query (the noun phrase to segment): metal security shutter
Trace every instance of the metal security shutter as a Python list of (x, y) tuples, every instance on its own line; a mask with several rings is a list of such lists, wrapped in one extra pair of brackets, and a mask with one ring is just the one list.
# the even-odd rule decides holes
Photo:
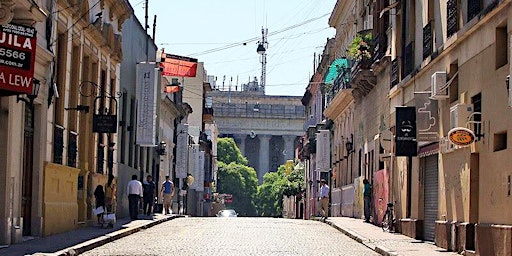
[(434, 241), (435, 237), (435, 221), (437, 220), (438, 204), (438, 153), (421, 159), (421, 163), (425, 171), (424, 174), (424, 216), (424, 240), (429, 241)]

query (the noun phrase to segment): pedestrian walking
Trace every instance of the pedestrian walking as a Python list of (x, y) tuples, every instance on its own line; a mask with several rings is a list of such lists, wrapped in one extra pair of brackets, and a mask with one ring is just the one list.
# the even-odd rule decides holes
[(138, 204), (141, 200), (143, 195), (143, 191), (142, 184), (141, 182), (137, 180), (137, 175), (132, 175), (132, 180), (128, 183), (127, 187), (127, 191), (129, 202), (129, 211), (131, 220), (137, 220), (138, 218)]
[(115, 178), (111, 173), (108, 178), (108, 180), (105, 186), (105, 201), (106, 211), (109, 213), (115, 213), (116, 201), (116, 193), (117, 187), (115, 183), (114, 182), (114, 178)]
[(321, 213), (324, 220), (327, 219), (329, 210), (328, 208), (329, 204), (329, 189), (330, 189), (325, 179), (321, 179), (320, 184), (321, 182), (320, 195), (320, 213)]
[(364, 187), (363, 187), (364, 207), (364, 215), (365, 219), (364, 221), (368, 223), (370, 222), (371, 208), (371, 185), (368, 180), (368, 179), (365, 178), (363, 181)]
[[(97, 185), (97, 186), (94, 192), (95, 200), (95, 206), (98, 226), (103, 224), (103, 217), (105, 206), (105, 194), (102, 185)], [(97, 209), (101, 207), (103, 208), (99, 209)]]
[(149, 174), (143, 184), (143, 191), (144, 189), (143, 198), (144, 203), (143, 205), (143, 209), (147, 216), (149, 216), (153, 211), (152, 212), (154, 201), (154, 199), (156, 195), (156, 185), (154, 181), (152, 180), (152, 176), (150, 175)]
[(166, 181), (163, 182), (161, 188), (161, 192), (163, 196), (163, 207), (165, 211), (165, 214), (169, 214), (173, 211), (169, 208), (171, 207), (172, 198), (174, 194), (174, 187), (173, 182), (170, 181), (170, 177), (168, 176), (166, 176)]

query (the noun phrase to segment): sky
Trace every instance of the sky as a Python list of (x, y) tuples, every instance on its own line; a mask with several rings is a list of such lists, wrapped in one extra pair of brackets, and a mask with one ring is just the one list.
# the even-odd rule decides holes
[[(314, 54), (321, 54), (328, 38), (334, 37), (335, 29), (328, 26), (328, 20), (337, 0), (149, 0), (148, 16), (149, 34), (153, 35), (153, 21), (156, 14), (156, 25), (155, 42), (159, 49), (164, 48), (166, 53), (196, 58), (203, 63), (208, 74), (217, 77), (217, 86), (224, 86), (246, 83), (256, 77), (260, 80), (262, 65), (260, 61), (261, 56), (256, 52), (257, 44), (262, 38), (262, 28), (268, 28), (268, 40), (265, 91), (267, 95), (283, 95), (302, 96), (314, 70)], [(145, 0), (129, 0), (141, 24), (145, 24)]]

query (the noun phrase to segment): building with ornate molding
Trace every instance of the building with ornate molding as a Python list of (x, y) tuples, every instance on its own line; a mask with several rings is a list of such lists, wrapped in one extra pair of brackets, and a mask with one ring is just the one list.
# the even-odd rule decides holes
[(295, 158), (295, 150), (298, 139), (303, 133), (304, 109), (300, 101), (301, 97), (295, 96), (275, 96), (265, 95), (255, 81), (241, 86), (226, 90), (216, 87), (207, 95), (212, 98), (215, 117), (215, 122), (218, 128), (220, 137), (232, 137), (243, 154), (249, 160), (249, 165), (257, 171), (258, 181), (262, 182), (264, 173), (277, 171), (278, 167), (287, 161)]
[[(55, 1), (33, 0), (0, 1), (1, 22), (4, 35), (18, 33), (17, 38), (29, 37), (30, 31), (35, 31), (36, 39), (34, 44), (15, 42), (9, 49), (18, 50), (19, 65), (33, 72), (33, 76), (23, 80), (19, 77), (15, 81), (28, 81), (27, 88), (37, 88), (28, 92), (18, 93), (3, 85), (0, 99), (1, 117), (0, 135), (7, 140), (0, 145), (0, 231), (0, 245), (21, 242), (23, 236), (45, 236), (72, 230), (95, 221), (90, 212), (95, 203), (91, 196), (96, 184), (105, 184), (109, 173), (116, 173), (115, 133), (93, 133), (93, 113), (111, 117), (117, 114), (116, 97), (102, 97), (117, 95), (120, 75), (119, 65), (122, 58), (121, 41), (121, 24), (133, 13), (127, 1)], [(34, 55), (31, 65), (24, 59)], [(6, 63), (4, 58), (2, 64), (14, 63), (18, 60), (11, 59)], [(2, 76), (10, 69), (2, 67)], [(22, 72), (13, 72), (8, 75), (12, 77)], [(35, 50), (26, 55), (23, 50)]]

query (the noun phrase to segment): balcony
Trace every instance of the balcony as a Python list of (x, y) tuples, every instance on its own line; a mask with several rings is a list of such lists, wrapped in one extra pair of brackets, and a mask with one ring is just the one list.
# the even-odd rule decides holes
[(363, 57), (356, 61), (352, 67), (351, 72), (351, 76), (352, 78), (350, 82), (351, 86), (353, 95), (356, 100), (360, 99), (364, 97), (373, 89), (376, 84), (377, 80), (372, 68), (371, 67), (373, 62), (372, 58)]
[(372, 65), (375, 59), (375, 42), (372, 38), (372, 30), (365, 30), (358, 33), (349, 46), (348, 53), (350, 57), (354, 60), (351, 69), (351, 77), (350, 84), (352, 89), (352, 94), (356, 100), (360, 99), (368, 94), (372, 90), (376, 83), (376, 76), (372, 68)]

